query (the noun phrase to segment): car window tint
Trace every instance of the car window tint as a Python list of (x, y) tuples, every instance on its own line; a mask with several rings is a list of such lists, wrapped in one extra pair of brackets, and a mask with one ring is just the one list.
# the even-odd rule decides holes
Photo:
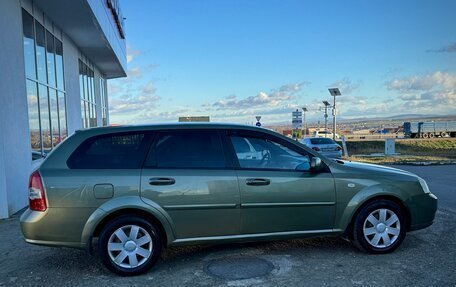
[[(309, 155), (303, 155), (277, 142), (262, 138), (251, 137), (231, 136), (231, 141), (232, 143), (241, 168), (272, 169), (295, 170), (299, 165), (299, 170), (310, 170), (310, 159)], [(244, 140), (252, 149), (247, 150), (239, 148), (238, 143)]]
[(149, 157), (145, 165), (149, 167), (166, 168), (224, 168), (226, 165), (221, 139), (218, 133), (214, 131), (174, 131), (172, 132), (165, 132), (159, 133), (158, 137), (152, 149)]
[(133, 169), (140, 168), (147, 149), (146, 133), (119, 133), (117, 134), (111, 134), (90, 138), (82, 143), (70, 157), (67, 163), (70, 168), (75, 169)]
[(309, 140), (312, 142), (310, 143), (315, 145), (326, 144), (335, 144), (335, 143), (332, 139), (328, 138), (314, 138)]

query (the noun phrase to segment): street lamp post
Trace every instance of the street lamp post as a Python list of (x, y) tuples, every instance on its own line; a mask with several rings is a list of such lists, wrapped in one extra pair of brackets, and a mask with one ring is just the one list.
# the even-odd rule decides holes
[(341, 96), (341, 93), (339, 89), (337, 88), (330, 88), (328, 89), (331, 95), (334, 99), (332, 108), (333, 118), (333, 140), (336, 140), (336, 96)]
[(307, 128), (306, 113), (309, 110), (305, 107), (302, 107), (303, 112), (304, 126), (304, 133), (303, 137), (305, 138), (307, 133)]
[(325, 114), (324, 112), (325, 123), (324, 128), (325, 126), (325, 139), (327, 136), (327, 119), (328, 117), (327, 110), (330, 106), (330, 104), (327, 100), (323, 101), (323, 103), (325, 107)]

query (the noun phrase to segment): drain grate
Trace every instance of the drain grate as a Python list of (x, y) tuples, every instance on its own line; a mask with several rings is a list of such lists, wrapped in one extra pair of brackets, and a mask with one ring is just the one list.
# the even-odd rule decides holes
[(235, 280), (246, 279), (265, 276), (269, 274), (274, 268), (273, 264), (266, 260), (260, 258), (254, 257), (239, 257), (235, 258), (229, 258), (219, 259), (213, 260), (206, 265), (205, 270), (207, 274), (220, 278), (230, 280)]

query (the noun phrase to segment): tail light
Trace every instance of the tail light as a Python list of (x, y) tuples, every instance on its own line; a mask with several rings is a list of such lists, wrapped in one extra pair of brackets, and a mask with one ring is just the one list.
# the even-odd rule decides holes
[(335, 150), (337, 151), (341, 151), (343, 149), (339, 146), (337, 146)]
[(29, 207), (31, 210), (38, 211), (44, 211), (48, 208), (47, 207), (44, 189), (42, 182), (41, 177), (38, 171), (36, 171), (30, 176), (29, 183)]
[(312, 149), (316, 151), (320, 151), (320, 148), (318, 147), (312, 147)]

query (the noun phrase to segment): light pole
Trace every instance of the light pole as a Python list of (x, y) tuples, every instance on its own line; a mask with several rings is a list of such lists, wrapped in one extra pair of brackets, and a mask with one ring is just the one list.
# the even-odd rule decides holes
[(304, 126), (304, 136), (303, 136), (305, 139), (307, 132), (307, 128), (306, 113), (309, 110), (305, 107), (302, 107), (303, 112)]
[(330, 93), (334, 98), (332, 109), (333, 119), (333, 140), (336, 140), (336, 96), (341, 96), (341, 93), (339, 89), (337, 88), (330, 88), (328, 89)]
[(325, 108), (325, 112), (324, 116), (325, 120), (325, 126), (324, 124), (325, 130), (325, 139), (327, 136), (327, 117), (328, 119), (327, 109), (331, 106), (329, 102), (325, 100), (324, 102), (323, 100), (323, 103)]

